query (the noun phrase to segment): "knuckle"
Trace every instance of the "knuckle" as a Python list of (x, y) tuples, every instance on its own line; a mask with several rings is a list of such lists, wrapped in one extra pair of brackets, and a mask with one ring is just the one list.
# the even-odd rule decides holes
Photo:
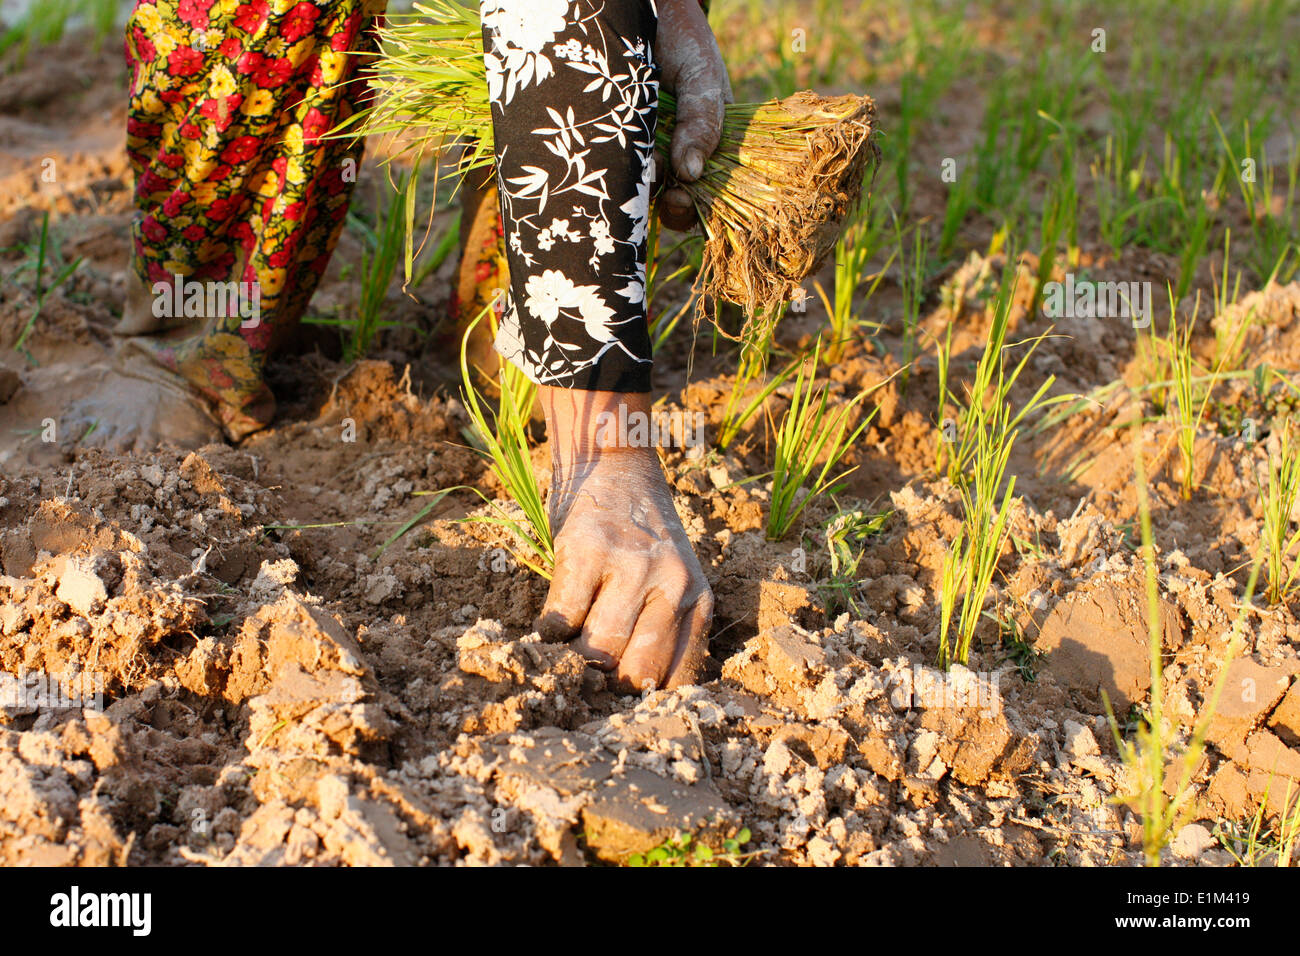
[(662, 569), (659, 584), (661, 592), (676, 600), (680, 600), (688, 596), (692, 591), (692, 577), (686, 568), (676, 565)]
[(584, 550), (581, 542), (575, 543), (573, 533), (566, 534), (563, 529), (555, 538), (554, 542), (555, 560), (557, 568), (572, 564), (577, 565)]

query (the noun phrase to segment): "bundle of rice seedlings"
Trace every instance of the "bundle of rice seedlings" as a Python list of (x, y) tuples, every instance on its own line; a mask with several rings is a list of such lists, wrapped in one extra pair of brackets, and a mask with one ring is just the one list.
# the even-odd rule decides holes
[[(835, 248), (850, 214), (858, 205), (868, 168), (874, 171), (880, 156), (872, 136), (875, 107), (870, 97), (851, 95), (828, 97), (802, 91), (777, 102), (727, 105), (721, 142), (697, 183), (681, 184), (693, 199), (707, 238), (698, 286), (702, 294), (738, 304), (749, 314), (774, 313), (778, 304), (791, 300), (805, 279), (816, 271)], [(660, 93), (661, 113), (657, 131), (658, 148), (666, 154), (675, 122), (675, 102), (668, 93)]]
[[(874, 102), (867, 96), (846, 95), (829, 97), (805, 91), (779, 101), (727, 105), (721, 142), (697, 183), (681, 184), (693, 199), (707, 239), (696, 287), (703, 297), (737, 303), (750, 315), (774, 312), (833, 251), (848, 217), (857, 207), (867, 172), (877, 167), (880, 153), (873, 139)], [(371, 82), (377, 94), (375, 102), (346, 124), (350, 134), (392, 136), (396, 155), (452, 155), (450, 174), (458, 176), (493, 162), (491, 115), (477, 8), (455, 0), (432, 0), (414, 5), (414, 14), (393, 16), (379, 34), (381, 50), (373, 64)], [(666, 158), (675, 123), (675, 100), (661, 91), (657, 139), (661, 168), (669, 169)]]

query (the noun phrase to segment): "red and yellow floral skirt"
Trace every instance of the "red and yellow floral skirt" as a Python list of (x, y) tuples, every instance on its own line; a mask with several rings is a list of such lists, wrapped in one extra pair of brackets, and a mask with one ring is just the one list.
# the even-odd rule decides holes
[(126, 143), (135, 179), (134, 268), (150, 289), (209, 283), (239, 283), (239, 289), (257, 289), (256, 318), (232, 305), (219, 314), (163, 317), (171, 296), (155, 297), (155, 332), (171, 331), (139, 339), (160, 363), (187, 379), (209, 401), (231, 438), (239, 438), (268, 424), (275, 406), (261, 374), (271, 347), (302, 316), (343, 227), (363, 148), (352, 139), (327, 139), (324, 135), (354, 113), (369, 93), (357, 70), (374, 43), (371, 27), (383, 14), (386, 0), (139, 0), (127, 24), (126, 55), (132, 72)]

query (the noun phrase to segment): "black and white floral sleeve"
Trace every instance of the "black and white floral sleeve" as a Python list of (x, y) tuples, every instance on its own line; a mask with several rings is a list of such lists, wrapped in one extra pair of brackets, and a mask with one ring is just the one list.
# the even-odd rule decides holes
[(651, 355), (645, 303), (645, 269), (658, 95), (658, 70), (652, 55), (658, 16), (653, 0), (480, 0), (486, 68), (492, 104), (498, 182), (510, 283), (495, 349), (538, 384), (603, 391), (644, 392), (650, 388)]

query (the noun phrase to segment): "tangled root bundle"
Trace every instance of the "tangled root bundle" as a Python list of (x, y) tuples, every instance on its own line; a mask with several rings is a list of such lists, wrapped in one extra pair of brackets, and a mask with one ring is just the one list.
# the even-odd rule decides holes
[[(857, 208), (868, 170), (875, 171), (880, 155), (873, 138), (874, 102), (867, 96), (825, 97), (802, 91), (782, 100), (759, 104), (740, 104), (727, 106), (722, 141), (698, 182), (683, 186), (695, 201), (707, 238), (697, 289), (705, 295), (741, 305), (750, 316), (789, 300), (805, 278), (815, 272), (834, 248), (848, 218)], [(670, 143), (675, 117), (672, 98), (663, 94), (658, 139), (662, 150)]]

